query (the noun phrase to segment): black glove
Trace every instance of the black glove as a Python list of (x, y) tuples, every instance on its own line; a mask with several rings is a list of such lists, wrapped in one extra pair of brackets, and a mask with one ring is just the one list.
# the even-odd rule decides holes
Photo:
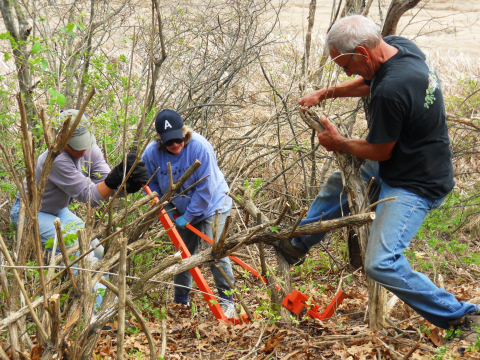
[(127, 193), (134, 193), (142, 189), (142, 184), (147, 184), (149, 177), (147, 169), (144, 167), (145, 163), (143, 162), (138, 162), (129, 178), (126, 183), (126, 187)]
[(123, 180), (123, 162), (118, 165), (109, 173), (105, 179), (105, 185), (111, 189), (115, 189), (119, 187), (121, 184)]
[(127, 180), (126, 185), (126, 190), (128, 194), (132, 194), (137, 192), (137, 191), (141, 190), (142, 187), (141, 184), (137, 184), (136, 182), (129, 180)]
[[(111, 189), (115, 189), (119, 187), (123, 180), (123, 161), (115, 167), (107, 176), (105, 180), (105, 184)], [(148, 173), (145, 167), (144, 168), (145, 162), (138, 162), (136, 166), (129, 179), (136, 178), (139, 180), (134, 184), (140, 183), (140, 187), (136, 190), (132, 192), (138, 191), (141, 187), (141, 181), (145, 181), (143, 183), (147, 183), (149, 178)], [(127, 175), (136, 160), (136, 152), (132, 152), (127, 155), (126, 168), (125, 175)], [(131, 193), (130, 192), (127, 187), (127, 192)]]

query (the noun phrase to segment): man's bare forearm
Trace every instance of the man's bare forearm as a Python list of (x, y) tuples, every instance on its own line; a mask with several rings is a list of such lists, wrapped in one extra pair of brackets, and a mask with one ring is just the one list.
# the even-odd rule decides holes
[(332, 98), (355, 97), (362, 97), (370, 95), (370, 87), (365, 84), (362, 77), (358, 76), (353, 79), (349, 80), (337, 85), (329, 87), (328, 89), (322, 89), (326, 94), (326, 99)]
[(97, 184), (97, 188), (101, 196), (105, 199), (109, 197), (112, 193), (114, 190), (115, 189), (110, 189), (105, 183), (105, 181), (104, 181)]
[(356, 77), (356, 78), (346, 81), (338, 85), (333, 86), (326, 89), (321, 89), (313, 92), (306, 95), (298, 101), (300, 106), (309, 107), (316, 105), (322, 101), (326, 99), (332, 98), (349, 97), (359, 97), (368, 96), (370, 93), (370, 87), (365, 84), (362, 77)]
[(363, 139), (348, 139), (340, 135), (335, 127), (328, 120), (323, 114), (320, 118), (320, 120), (325, 128), (323, 132), (317, 134), (319, 142), (327, 151), (344, 151), (360, 158), (373, 160), (376, 161), (383, 161), (388, 160), (391, 156), (392, 150), (396, 142), (392, 142), (379, 144), (372, 144)]
[(367, 159), (375, 161), (383, 161), (387, 160), (391, 157), (391, 153), (395, 142), (379, 144), (372, 144), (368, 143), (365, 139), (347, 139), (343, 138), (339, 145), (339, 150), (344, 151), (362, 159)]

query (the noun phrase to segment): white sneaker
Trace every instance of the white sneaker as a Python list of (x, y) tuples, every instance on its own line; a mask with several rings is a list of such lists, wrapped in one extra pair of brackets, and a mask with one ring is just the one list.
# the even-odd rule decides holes
[(226, 317), (230, 319), (231, 318), (235, 318), (236, 316), (236, 312), (235, 307), (233, 302), (228, 301), (226, 302), (221, 302), (220, 305)]

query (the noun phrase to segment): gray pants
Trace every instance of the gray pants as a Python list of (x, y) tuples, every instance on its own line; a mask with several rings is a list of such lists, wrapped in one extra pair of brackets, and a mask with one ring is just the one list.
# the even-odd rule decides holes
[[(190, 289), (192, 286), (192, 277), (189, 270), (174, 276), (174, 284), (179, 286), (175, 286), (175, 302), (186, 304), (189, 302), (189, 297)], [(196, 254), (198, 252), (200, 241), (203, 240), (187, 228), (183, 229), (176, 227), (185, 244), (192, 255)], [(213, 262), (210, 266), (216, 286), (219, 292), (219, 296), (224, 299), (233, 300), (233, 295), (227, 295), (222, 291), (226, 290), (229, 291), (230, 287)], [(213, 215), (196, 224), (192, 225), (193, 226), (210, 238), (213, 238), (213, 230), (215, 215)], [(223, 269), (233, 284), (234, 280), (230, 258), (226, 257), (216, 261)], [(216, 235), (217, 241), (223, 230), (227, 216), (230, 214), (230, 210), (219, 216), (217, 236)], [(208, 243), (207, 247), (211, 247)]]

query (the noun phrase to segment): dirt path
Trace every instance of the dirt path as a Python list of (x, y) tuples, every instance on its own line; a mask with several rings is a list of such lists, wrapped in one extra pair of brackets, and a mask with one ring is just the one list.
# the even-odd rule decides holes
[[(474, 55), (480, 55), (480, 46), (478, 46), (480, 35), (480, 0), (432, 0), (430, 1), (421, 1), (417, 7), (405, 14), (399, 24), (397, 33), (414, 40), (422, 49), (441, 49), (445, 51), (456, 51)], [(308, 11), (310, 0), (292, 0), (286, 6), (280, 17), (282, 27), (295, 36), (301, 36), (306, 31)], [(317, 0), (314, 40), (318, 35), (323, 36), (329, 25), (332, 7), (334, 0)], [(384, 0), (374, 0), (371, 7), (369, 16), (376, 22), (380, 24), (379, 1), (381, 1), (383, 17), (386, 15), (390, 1)], [(336, 0), (337, 6), (340, 1)]]

